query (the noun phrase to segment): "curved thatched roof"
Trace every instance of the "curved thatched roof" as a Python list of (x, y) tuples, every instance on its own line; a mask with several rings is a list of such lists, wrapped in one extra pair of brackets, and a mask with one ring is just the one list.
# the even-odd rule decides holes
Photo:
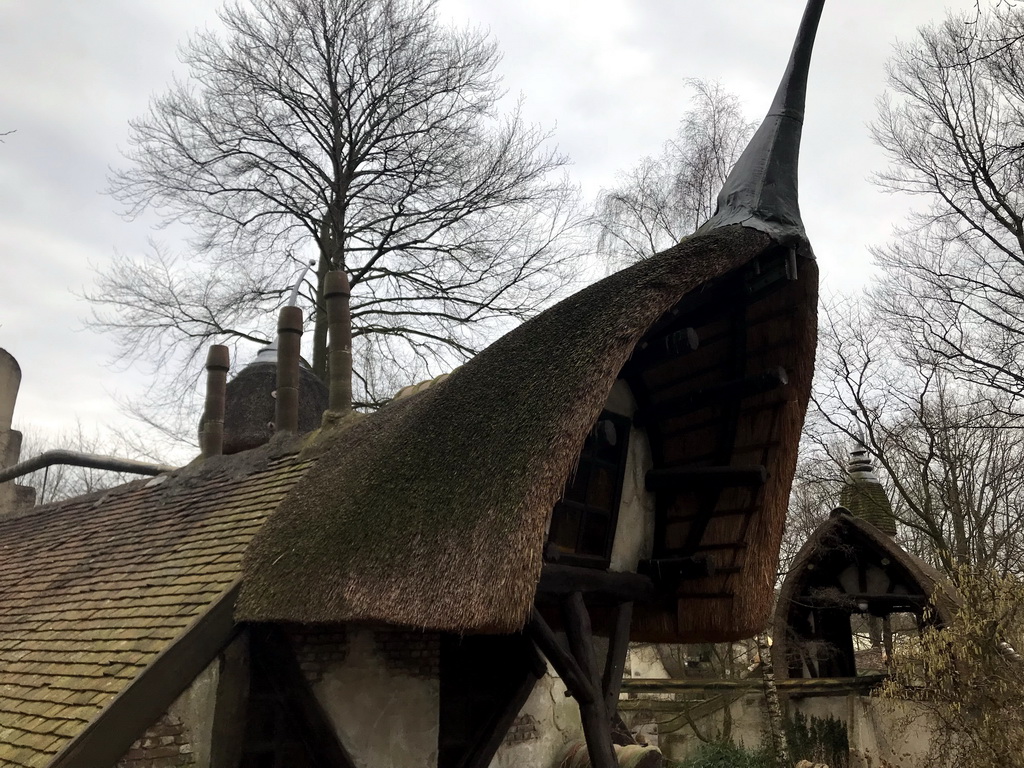
[[(572, 466), (619, 373), (645, 333), (688, 292), (752, 260), (772, 244), (768, 236), (744, 227), (731, 227), (698, 236), (579, 292), (505, 336), (442, 382), (415, 396), (398, 401), (372, 415), (321, 435), (308, 451), (318, 462), (254, 540), (246, 559), (244, 584), (237, 611), (239, 619), (306, 622), (377, 621), (456, 631), (511, 631), (523, 627), (539, 580), (547, 521)], [(771, 580), (762, 563), (775, 567), (782, 516), (777, 514), (764, 538), (766, 552), (752, 576), (751, 605), (767, 605)], [(797, 430), (806, 404), (813, 340), (797, 382)], [(787, 493), (792, 472), (788, 456), (777, 474), (778, 497)]]
[[(933, 620), (941, 624), (949, 623), (956, 609), (958, 597), (948, 579), (936, 569), (903, 549), (893, 539), (866, 520), (856, 518), (840, 507), (814, 531), (799, 551), (780, 590), (774, 618), (774, 661), (776, 675), (790, 676), (790, 663), (798, 652), (800, 633), (793, 630), (814, 607), (836, 608), (854, 612), (856, 603), (868, 604), (870, 612), (877, 615), (900, 612), (921, 612), (930, 604), (934, 611)], [(844, 572), (851, 568), (857, 569), (863, 585), (855, 595), (843, 586)], [(883, 581), (868, 571), (884, 574)]]

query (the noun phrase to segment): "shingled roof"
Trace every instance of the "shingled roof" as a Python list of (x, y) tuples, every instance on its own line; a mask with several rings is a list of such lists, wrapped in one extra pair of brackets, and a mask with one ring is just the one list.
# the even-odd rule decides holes
[(242, 555), (256, 530), (308, 466), (277, 445), (233, 457), (215, 459), (163, 476), (37, 508), (0, 519), (0, 723), (0, 761), (4, 766), (49, 766), (59, 754), (70, 752), (102, 712), (136, 683), (141, 673), (183, 636), (238, 582)]

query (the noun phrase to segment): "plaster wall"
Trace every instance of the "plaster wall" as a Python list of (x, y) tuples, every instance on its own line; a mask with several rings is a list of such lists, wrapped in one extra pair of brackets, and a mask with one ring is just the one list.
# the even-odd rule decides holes
[[(655, 508), (654, 496), (645, 490), (645, 474), (653, 465), (650, 447), (646, 432), (635, 427), (630, 430), (629, 443), (617, 525), (612, 551), (609, 570), (620, 572), (635, 572), (639, 560), (650, 557), (653, 552)], [(606, 411), (631, 417), (636, 411), (636, 403), (626, 383), (617, 380), (606, 404)]]
[[(405, 640), (411, 633), (351, 626), (346, 629), (346, 648), (343, 658), (336, 658), (326, 665), (313, 685), (314, 692), (331, 721), (340, 741), (358, 768), (435, 768), (437, 761), (440, 686), (436, 666), (438, 639), (434, 634), (415, 633), (421, 641), (417, 644)], [(433, 652), (434, 663), (422, 662)]]
[(518, 727), (514, 725), (504, 743), (499, 748), (491, 762), (490, 768), (558, 768), (570, 744), (584, 740), (576, 700), (567, 696), (564, 684), (549, 666), (547, 674), (538, 681), (526, 703), (520, 711), (515, 723), (533, 723), (528, 739), (517, 735)]
[[(851, 695), (790, 698), (787, 711), (791, 714), (799, 712), (808, 720), (833, 718), (845, 722), (850, 746), (850, 768), (927, 768), (930, 764), (927, 759), (932, 726), (912, 702), (888, 702), (873, 696)], [(761, 742), (766, 726), (763, 696), (754, 691), (740, 695), (732, 694), (710, 698), (724, 704), (711, 713), (694, 721), (703, 738), (725, 738), (748, 748), (756, 748)], [(678, 714), (671, 712), (630, 711), (623, 714), (632, 731), (644, 736), (649, 743), (660, 748), (667, 759), (681, 761), (693, 754), (703, 742), (681, 714), (684, 710), (681, 706)], [(697, 707), (696, 701), (689, 706)]]

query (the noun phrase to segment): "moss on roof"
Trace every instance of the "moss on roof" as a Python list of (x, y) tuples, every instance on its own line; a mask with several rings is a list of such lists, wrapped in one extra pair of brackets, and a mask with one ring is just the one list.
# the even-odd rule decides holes
[(840, 505), (849, 510), (853, 516), (869, 522), (879, 530), (891, 536), (895, 536), (896, 530), (895, 519), (890, 501), (884, 488), (876, 481), (856, 479), (847, 482), (840, 494)]
[(394, 402), (368, 418), (322, 434), (309, 450), (320, 458), (303, 483), (295, 488), (258, 534), (246, 556), (244, 583), (237, 610), (239, 619), (300, 622), (379, 621), (453, 631), (514, 631), (524, 625), (539, 578), (547, 519), (571, 467), (618, 374), (645, 331), (686, 293), (752, 259), (773, 242), (766, 234), (736, 226), (705, 232), (585, 289), (507, 334), (449, 377), (417, 395)]
[(165, 475), (0, 517), (0, 606), (0, 764), (34, 768), (49, 765), (158, 655), (179, 638), (240, 577), (242, 555), (254, 533), (308, 466), (280, 439), (272, 445), (236, 456), (213, 458)]

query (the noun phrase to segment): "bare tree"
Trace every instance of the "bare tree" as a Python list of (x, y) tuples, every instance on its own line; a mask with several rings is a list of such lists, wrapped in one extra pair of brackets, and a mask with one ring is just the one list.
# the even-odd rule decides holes
[(682, 118), (676, 135), (665, 144), (659, 158), (645, 157), (632, 169), (620, 174), (618, 186), (600, 191), (595, 212), (599, 251), (617, 265), (640, 260), (676, 243), (694, 231), (715, 212), (716, 197), (726, 177), (751, 137), (756, 125), (744, 117), (739, 99), (726, 91), (720, 83), (689, 79), (688, 84), (695, 91), (692, 105)]
[(879, 117), (873, 126), (874, 138), (887, 152), (893, 165), (877, 179), (884, 188), (917, 196), (922, 202), (909, 223), (890, 244), (874, 251), (885, 276), (875, 293), (875, 305), (900, 332), (900, 340), (922, 366), (940, 366), (952, 376), (999, 388), (1017, 397), (1024, 392), (1024, 133), (1024, 10), (1010, 3), (966, 16), (949, 15), (941, 25), (923, 28), (915, 41), (899, 46), (889, 66), (890, 93), (880, 102)]
[[(153, 100), (147, 114), (132, 122), (127, 166), (112, 176), (112, 192), (132, 216), (150, 210), (193, 229), (192, 254), (181, 260), (156, 252), (144, 259), (121, 258), (103, 273), (95, 293), (96, 324), (119, 334), (125, 359), (193, 360), (208, 340), (266, 340), (271, 316), (301, 262), (313, 257), (318, 265), (302, 296), (313, 315), (312, 366), (320, 376), (327, 375), (327, 335), (322, 295), (326, 272), (345, 269), (352, 289), (352, 327), (357, 360), (369, 350), (406, 362), (465, 359), (498, 324), (534, 313), (565, 285), (571, 253), (562, 238), (576, 222), (576, 191), (560, 171), (567, 160), (549, 145), (547, 132), (524, 122), (518, 107), (504, 115), (497, 107), (503, 92), (494, 69), (500, 57), (494, 42), (481, 32), (444, 27), (436, 18), (436, 0), (256, 0), (230, 3), (219, 13), (224, 32), (197, 31), (181, 49), (190, 76)], [(363, 401), (373, 398), (363, 376)]]
[(1019, 480), (1024, 474), (1024, 420), (1010, 412), (1010, 396), (1000, 391), (954, 384), (941, 369), (901, 361), (891, 340), (872, 320), (872, 310), (862, 304), (849, 303), (830, 306), (823, 319), (813, 400), (815, 407), (808, 422), (807, 440), (824, 476), (832, 469), (841, 480), (850, 447), (861, 439), (881, 471), (898, 521), (902, 545), (952, 574), (961, 566), (1019, 574), (1024, 556), (1024, 490)]

